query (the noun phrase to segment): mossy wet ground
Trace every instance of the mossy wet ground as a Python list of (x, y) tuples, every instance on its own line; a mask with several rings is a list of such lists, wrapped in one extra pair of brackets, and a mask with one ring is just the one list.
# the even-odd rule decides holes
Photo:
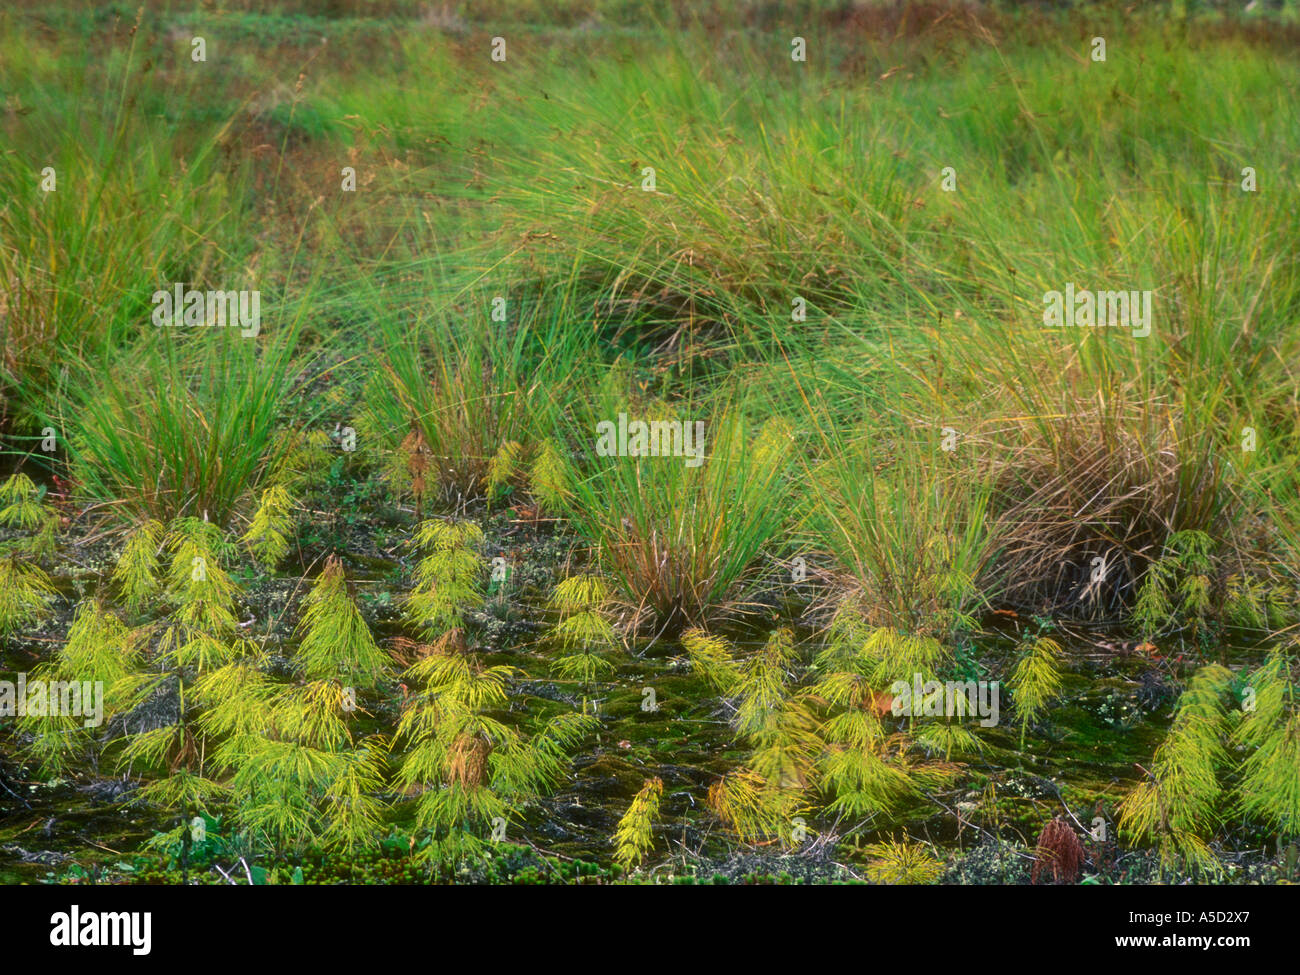
[[(388, 816), (389, 837), (377, 854), (259, 858), (255, 878), (265, 882), (411, 882), (415, 881), (604, 882), (613, 877), (611, 836), (634, 794), (650, 776), (665, 783), (651, 866), (658, 876), (690, 876), (702, 881), (849, 879), (863, 876), (868, 843), (905, 836), (931, 843), (947, 859), (947, 879), (959, 882), (1019, 882), (1027, 878), (1028, 851), (1045, 822), (1061, 813), (1090, 829), (1099, 815), (1112, 830), (1117, 802), (1142, 774), (1166, 729), (1181, 680), (1201, 655), (1138, 651), (1116, 634), (1074, 626), (1061, 636), (1067, 652), (1063, 692), (1042, 722), (1021, 733), (1004, 686), (999, 725), (977, 730), (984, 751), (964, 758), (951, 784), (883, 818), (857, 823), (809, 819), (812, 836), (828, 832), (842, 838), (802, 857), (771, 847), (741, 849), (704, 805), (709, 786), (746, 760), (715, 691), (691, 670), (679, 645), (669, 637), (639, 640), (617, 660), (617, 673), (588, 687), (554, 678), (544, 602), (553, 584), (582, 567), (582, 549), (554, 526), (481, 511), (476, 514), (488, 533), (487, 558), (504, 558), (511, 574), (474, 621), (483, 663), (512, 665), (522, 671), (501, 721), (526, 723), (563, 710), (587, 710), (600, 716), (600, 729), (572, 756), (571, 775), (550, 794), (530, 804), (486, 865), (448, 876), (430, 876), (410, 859), (413, 802), (396, 802)], [(129, 802), (136, 781), (121, 776), (108, 761), (47, 783), (16, 759), (14, 737), (0, 737), (0, 882), (71, 880), (174, 882), (182, 880), (181, 865), (139, 850), (155, 832), (175, 827), (174, 817)], [(275, 672), (289, 674), (299, 604), (321, 558), (333, 550), (341, 553), (358, 603), (381, 643), (410, 635), (400, 617), (411, 569), (408, 516), (326, 518), (301, 532), (294, 564), (272, 575), (241, 568), (241, 616), (252, 638), (266, 640)], [(0, 647), (0, 680), (30, 670), (62, 642), (77, 601), (93, 596), (114, 562), (118, 539), (72, 528), (52, 561), (61, 598), (52, 619)], [(792, 625), (811, 659), (817, 646), (817, 623), (807, 591), (765, 594), (766, 610), (728, 633), (742, 649), (761, 644), (768, 628)], [(966, 655), (984, 679), (1006, 679), (1020, 623), (991, 618)], [(1155, 876), (1149, 853), (1116, 851), (1113, 842), (1095, 848), (1097, 868), (1113, 879)], [(362, 722), (372, 730), (392, 730), (405, 692), (394, 676)], [(1221, 648), (1208, 657), (1251, 666), (1262, 659), (1262, 649)], [(224, 883), (226, 878), (200, 858), (183, 870), (185, 879)], [(1268, 861), (1261, 836), (1246, 866)]]

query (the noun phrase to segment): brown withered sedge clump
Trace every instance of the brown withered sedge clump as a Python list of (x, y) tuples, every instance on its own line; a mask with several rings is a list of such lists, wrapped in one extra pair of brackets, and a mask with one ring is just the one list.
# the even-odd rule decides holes
[(1078, 881), (1084, 854), (1082, 843), (1073, 828), (1059, 815), (1048, 822), (1039, 835), (1035, 853), (1035, 861), (1031, 876), (1031, 883), (1038, 884), (1041, 877), (1050, 876), (1053, 883), (1062, 884), (1072, 884)]

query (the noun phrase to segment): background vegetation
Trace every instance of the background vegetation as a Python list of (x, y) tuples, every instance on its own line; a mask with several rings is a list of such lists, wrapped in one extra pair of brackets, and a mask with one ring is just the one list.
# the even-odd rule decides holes
[[(26, 775), (83, 772), (92, 752), (146, 777), (164, 850), (189, 850), (185, 823), (205, 815), (254, 854), (371, 848), (388, 829), (411, 830), (429, 867), (483, 855), (497, 819), (516, 829), (564, 779), (569, 756), (637, 737), (591, 702), (659, 679), (647, 661), (692, 668), (691, 705), (722, 726), (701, 781), (676, 782), (653, 754), (621, 785), (599, 857), (631, 869), (667, 852), (649, 833), (691, 792), (736, 842), (790, 841), (793, 820), (880, 879), (934, 880), (936, 862), (894, 830), (925, 816), (963, 801), (1000, 837), (999, 783), (1032, 767), (1087, 677), (1152, 689), (1132, 756), (1115, 713), (1071, 741), (1114, 750), (1124, 788), (1085, 787), (1065, 802), (1081, 831), (1093, 804), (1124, 801), (1125, 841), (1157, 853), (1163, 868), (1217, 872), (1245, 847), (1279, 851), (1297, 831), (1293, 638), (1300, 570), (1300, 371), (1295, 6), (844, 3), (421, 3), (400, 1), (28, 4), (0, 11), (0, 426), (8, 491), (0, 507), (2, 672), (27, 669), (24, 635), (48, 618), (39, 665), (113, 676), (118, 722), (103, 742), (72, 734), (66, 750), (16, 726)], [(912, 675), (1009, 681), (1008, 738), (955, 722), (899, 722), (875, 706), (892, 679)], [(262, 291), (262, 333), (154, 327), (151, 294), (172, 285)], [(620, 414), (706, 423), (708, 462), (599, 457), (593, 428)], [(1153, 291), (1152, 331), (1042, 327), (1042, 295), (1067, 286)], [(586, 572), (603, 595), (576, 603), (555, 587)], [(1245, 688), (1269, 691), (1267, 718), (1241, 708)], [(567, 690), (561, 708), (534, 694), (544, 678)], [(345, 686), (362, 693), (362, 712), (338, 710)], [(520, 639), (532, 627), (562, 627), (549, 642)], [(142, 732), (139, 708), (171, 708)], [(368, 597), (352, 604), (344, 572)]]

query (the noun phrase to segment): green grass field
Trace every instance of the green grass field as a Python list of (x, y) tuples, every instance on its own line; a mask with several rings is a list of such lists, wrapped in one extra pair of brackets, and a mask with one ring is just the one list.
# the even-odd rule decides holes
[[(274, 882), (607, 882), (771, 878), (888, 883), (1295, 882), (1300, 841), (1300, 262), (1297, 4), (684, 3), (375, 1), (88, 4), (60, 0), (0, 11), (0, 881)], [(84, 691), (81, 710), (30, 703), (55, 680)]]

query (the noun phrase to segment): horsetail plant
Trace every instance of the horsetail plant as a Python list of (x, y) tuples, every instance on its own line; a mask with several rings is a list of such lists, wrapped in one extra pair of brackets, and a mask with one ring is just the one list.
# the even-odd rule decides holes
[(1133, 616), (1144, 637), (1149, 640), (1181, 618), (1200, 628), (1212, 609), (1213, 540), (1203, 531), (1187, 530), (1172, 534), (1166, 545), (1165, 554), (1148, 568), (1139, 592)]
[(13, 473), (0, 487), (0, 526), (16, 529), (31, 530), (39, 527), (45, 519), (46, 515), (40, 502), (40, 491), (28, 477), (21, 473)]
[(287, 489), (276, 483), (262, 493), (260, 504), (242, 540), (248, 545), (254, 556), (265, 568), (273, 570), (288, 552), (289, 546), (288, 536), (292, 529), (293, 520), (291, 513), (292, 500)]
[(586, 689), (601, 675), (613, 672), (614, 666), (605, 655), (619, 647), (618, 636), (605, 608), (612, 596), (601, 577), (583, 574), (570, 577), (557, 585), (551, 600), (552, 607), (560, 617), (552, 631), (552, 637), (561, 650), (552, 663), (552, 669), (564, 678), (578, 680)]
[(854, 613), (841, 611), (831, 626), (831, 640), (815, 661), (821, 675), (810, 692), (831, 711), (819, 730), (826, 745), (818, 760), (822, 791), (830, 798), (828, 811), (855, 817), (887, 811), (917, 791), (909, 775), (886, 759), (887, 735), (880, 718), (891, 711), (892, 697), (876, 690), (905, 670), (898, 660), (889, 660), (881, 654), (902, 652), (911, 658), (919, 647), (928, 664), (928, 644), (900, 641), (891, 629), (869, 627)]
[[(286, 493), (304, 492), (319, 488), (334, 462), (335, 447), (329, 433), (323, 430), (298, 430), (285, 432), (276, 441), (280, 455), (272, 474), (273, 485), (283, 488)], [(276, 497), (286, 512), (292, 502)], [(263, 493), (263, 505), (267, 501)]]
[(733, 702), (732, 727), (752, 748), (746, 767), (721, 779), (710, 789), (709, 804), (745, 843), (776, 835), (791, 845), (790, 823), (805, 807), (803, 795), (815, 779), (817, 760), (824, 747), (809, 697), (793, 692), (788, 675), (797, 658), (792, 633), (785, 628), (774, 631), (761, 649), (744, 661), (737, 660), (728, 642), (699, 630), (687, 630), (681, 639), (694, 667)]
[(1180, 862), (1214, 873), (1220, 868), (1205, 839), (1223, 818), (1218, 804), (1223, 790), (1218, 776), (1226, 758), (1225, 739), (1229, 729), (1224, 699), (1234, 679), (1231, 671), (1216, 663), (1199, 668), (1179, 699), (1169, 734), (1157, 749), (1147, 777), (1126, 796), (1120, 807), (1119, 830), (1135, 838), (1156, 840), (1162, 864), (1170, 869)]
[(483, 531), (472, 522), (430, 520), (422, 523), (415, 536), (415, 545), (424, 555), (416, 568), (416, 584), (407, 601), (408, 617), (428, 639), (433, 639), (450, 630), (464, 628), (464, 613), (483, 604), (484, 598), (482, 578), (486, 565), (478, 550), (484, 541)]
[(1261, 630), (1281, 630), (1294, 620), (1295, 606), (1285, 588), (1248, 575), (1234, 573), (1226, 579), (1223, 611), (1225, 619), (1231, 624), (1240, 627)]
[(507, 488), (518, 473), (523, 447), (518, 441), (511, 440), (502, 444), (489, 463), (484, 484), (486, 495), (490, 502), (496, 500)]
[(125, 607), (131, 612), (139, 612), (159, 588), (159, 552), (165, 530), (161, 522), (150, 519), (139, 525), (129, 536), (110, 580), (118, 587)]
[(615, 851), (614, 860), (627, 871), (640, 864), (653, 845), (653, 823), (658, 818), (664, 783), (660, 778), (654, 777), (647, 780), (634, 797), (627, 811), (619, 821), (614, 838)]
[(10, 636), (31, 625), (49, 613), (50, 606), (57, 593), (48, 576), (39, 566), (22, 560), (16, 551), (5, 557), (0, 557), (0, 639)]
[(595, 718), (570, 712), (558, 713), (530, 738), (491, 715), (508, 701), (507, 682), (519, 673), (515, 668), (501, 665), (482, 667), (473, 656), (444, 644), (414, 664), (403, 675), (404, 680), (424, 688), (407, 703), (395, 737), (406, 745), (406, 754), (397, 775), (398, 784), (409, 792), (419, 792), (415, 825), (429, 840), (419, 855), (430, 867), (483, 854), (486, 830), (498, 837), (518, 815), (521, 802), (552, 785), (564, 771), (567, 750), (595, 726)]
[(1064, 652), (1059, 643), (1041, 634), (1021, 643), (1019, 658), (1009, 677), (1021, 729), (1020, 742), (1023, 749), (1027, 729), (1045, 713), (1048, 705), (1059, 693), (1062, 681), (1059, 665)]
[(729, 694), (741, 679), (740, 668), (733, 658), (730, 644), (723, 638), (698, 629), (691, 629), (681, 633), (680, 642), (687, 651), (693, 669), (724, 695)]
[(163, 648), (179, 667), (195, 667), (200, 671), (223, 664), (232, 657), (228, 643), (239, 631), (234, 611), (237, 588), (220, 564), (231, 548), (216, 525), (194, 518), (182, 518), (173, 523), (167, 545), (171, 558), (168, 574), (169, 593), (175, 604), (173, 623), (163, 636)]
[(805, 807), (791, 793), (774, 790), (759, 774), (742, 768), (728, 773), (710, 786), (706, 801), (708, 806), (733, 833), (741, 843), (754, 844), (778, 837), (786, 845), (791, 845), (792, 835), (790, 827), (793, 820)]
[(923, 885), (936, 883), (942, 873), (943, 864), (934, 857), (928, 844), (903, 840), (891, 839), (881, 843), (873, 844), (867, 848), (871, 858), (867, 871), (868, 877), (873, 883), (892, 885)]
[(383, 810), (382, 799), (388, 742), (379, 734), (357, 740), (348, 726), (349, 700), (333, 680), (317, 680), (277, 690), (270, 703), (269, 719), (263, 734), (240, 734), (223, 745), (216, 755), (217, 764), (232, 770), (230, 785), (238, 823), (273, 850), (300, 849), (312, 843), (349, 854), (375, 845)]
[(16, 547), (32, 557), (47, 555), (54, 549), (54, 534), (59, 518), (42, 503), (43, 492), (23, 473), (14, 473), (0, 487), (0, 526), (30, 533), (28, 537), (19, 542)]
[(1232, 735), (1232, 743), (1247, 746), (1248, 754), (1240, 769), (1237, 809), (1240, 813), (1265, 823), (1278, 835), (1279, 842), (1300, 836), (1300, 704), (1291, 675), (1292, 661), (1289, 653), (1280, 645), (1272, 650), (1264, 665), (1252, 675), (1248, 686), (1252, 695), (1248, 709), (1243, 701), (1244, 719)]
[(297, 658), (308, 680), (337, 680), (343, 684), (374, 688), (387, 664), (387, 657), (378, 647), (358, 608), (349, 594), (341, 560), (332, 555), (326, 562), (315, 586), (304, 601), (304, 613), (299, 625), (304, 634), (297, 652)]
[[(147, 629), (131, 629), (96, 599), (78, 607), (68, 631), (66, 641), (50, 661), (33, 670), (32, 679), (42, 681), (76, 681), (84, 688), (99, 685), (103, 687), (102, 711), (96, 716), (100, 724), (118, 712), (115, 703), (128, 698), (132, 680), (143, 664), (141, 646), (149, 634)], [(66, 772), (92, 748), (96, 731), (80, 717), (61, 713), (36, 716), (29, 714), (22, 719), (19, 726), (32, 734), (24, 753), (48, 775), (59, 775)]]
[(570, 472), (561, 450), (554, 440), (548, 438), (541, 442), (529, 472), (529, 487), (534, 498), (539, 502), (543, 509), (552, 513), (562, 513), (573, 495), (570, 483)]

